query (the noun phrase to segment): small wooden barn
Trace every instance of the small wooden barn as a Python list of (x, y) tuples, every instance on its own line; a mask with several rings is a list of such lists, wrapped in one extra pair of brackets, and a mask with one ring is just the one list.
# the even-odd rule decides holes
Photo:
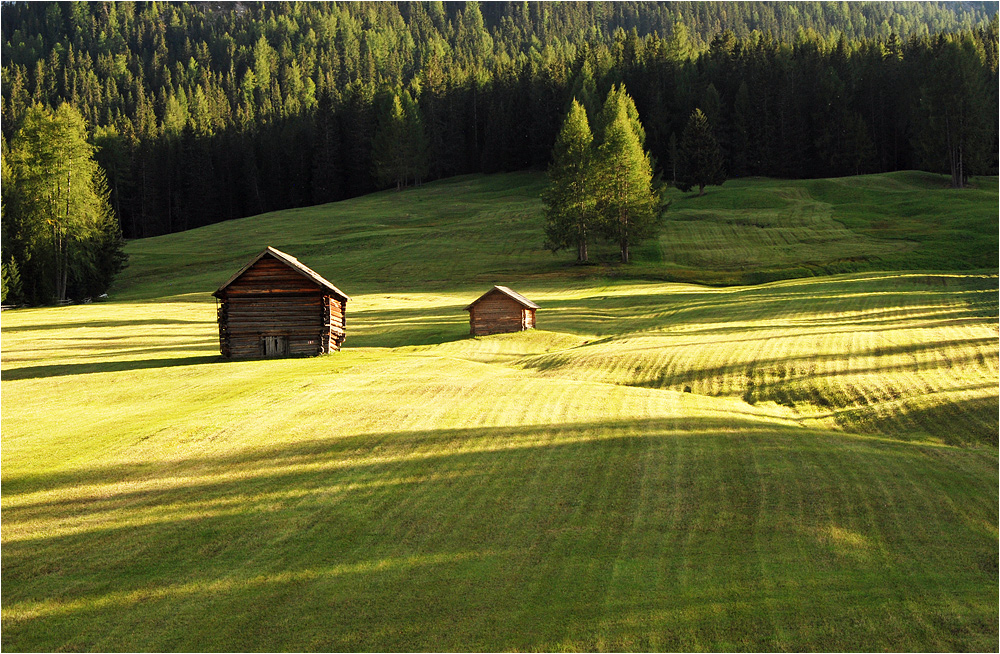
[(345, 337), (345, 314), (348, 297), (332, 284), (293, 257), (272, 247), (268, 247), (234, 275), (213, 294), (218, 300), (218, 319), (221, 354), (230, 358), (258, 358), (325, 354), (340, 349)]
[(465, 308), (470, 313), (470, 332), (472, 336), (521, 331), (535, 327), (535, 315), (538, 305), (507, 287), (497, 285)]

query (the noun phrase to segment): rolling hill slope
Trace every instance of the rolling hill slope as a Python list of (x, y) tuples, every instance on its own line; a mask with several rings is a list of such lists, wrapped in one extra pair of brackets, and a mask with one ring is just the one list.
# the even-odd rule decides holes
[[(953, 217), (930, 177), (916, 175), (805, 182), (747, 181), (723, 187), (700, 203), (676, 198), (659, 241), (641, 248), (636, 266), (574, 266), (539, 249), (538, 175), (454, 179), (410, 191), (258, 217), (129, 245), (134, 261), (109, 303), (3, 313), (3, 648), (110, 650), (666, 650), (995, 650), (998, 646), (997, 305), (995, 188), (960, 196), (968, 211)], [(287, 250), (351, 294), (345, 351), (312, 359), (229, 362), (219, 359), (212, 290), (266, 243)], [(463, 306), (493, 283), (508, 283), (540, 304), (537, 331), (471, 339)], [(822, 271), (850, 264), (868, 271), (717, 288), (668, 281), (693, 276), (717, 282)], [(918, 199), (905, 230), (888, 213)]]
[(388, 191), (338, 203), (261, 215), (129, 244), (130, 263), (112, 293), (119, 299), (145, 299), (212, 291), (267, 244), (288, 251), (340, 285), (356, 292), (441, 289), (476, 289), (499, 278), (515, 280), (553, 278), (560, 286), (570, 279), (620, 277), (722, 284), (754, 283), (819, 274), (880, 270), (995, 271), (998, 254), (997, 220), (998, 178), (977, 178), (978, 187), (958, 192), (948, 189), (945, 176), (914, 172), (828, 180), (731, 180), (721, 187), (709, 187), (702, 199), (671, 190), (660, 237), (636, 249), (636, 264), (620, 269), (615, 247), (598, 244), (591, 248), (598, 267), (572, 267), (572, 253), (552, 254), (542, 248), (539, 195), (545, 184), (544, 174), (526, 172), (501, 175), (457, 177), (401, 192)]

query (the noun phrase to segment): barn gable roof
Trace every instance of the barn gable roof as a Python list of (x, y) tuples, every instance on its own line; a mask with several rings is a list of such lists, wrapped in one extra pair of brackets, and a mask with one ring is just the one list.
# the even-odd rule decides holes
[(300, 262), (295, 257), (269, 246), (244, 266), (219, 288), (213, 295), (220, 298), (223, 291), (261, 259), (266, 256), (270, 256), (284, 263), (290, 268), (346, 302), (350, 298), (331, 283), (314, 271)]
[(505, 286), (495, 285), (492, 289), (481, 296), (463, 310), (470, 310), (476, 304), (492, 293), (499, 292), (504, 294), (513, 299), (526, 308), (537, 309), (540, 307), (522, 295)]

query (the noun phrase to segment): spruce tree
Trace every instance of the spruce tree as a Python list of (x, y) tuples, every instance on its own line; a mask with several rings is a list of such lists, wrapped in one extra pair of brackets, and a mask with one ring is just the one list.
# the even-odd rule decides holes
[(319, 97), (317, 109), (314, 114), (314, 124), (313, 133), (314, 143), (311, 175), (312, 183), (312, 199), (315, 204), (325, 203), (340, 199), (342, 193), (340, 180), (341, 176), (340, 163), (341, 156), (340, 149), (339, 127), (335, 110), (334, 100), (329, 92), (324, 91)]
[(712, 185), (721, 185), (725, 180), (721, 152), (705, 114), (699, 109), (695, 109), (688, 121), (681, 139), (679, 155), (679, 173), (677, 185), (684, 192), (690, 191), (696, 185), (699, 190), (699, 197), (703, 195), (705, 186)]
[(415, 186), (419, 186), (427, 174), (429, 168), (428, 159), (429, 144), (422, 115), (419, 106), (408, 91), (404, 91), (401, 96), (404, 122), (404, 141), (406, 177), (413, 180)]
[(631, 120), (625, 99), (619, 97), (617, 115), (605, 128), (603, 141), (597, 150), (596, 181), (596, 200), (602, 234), (619, 245), (622, 263), (629, 263), (631, 246), (654, 234), (659, 202), (652, 188), (652, 174), (650, 156), (643, 150), (639, 136)]
[(594, 227), (595, 217), (594, 178), (592, 144), (593, 140), (585, 107), (574, 99), (557, 138), (553, 152), (553, 161), (549, 168), (549, 185), (541, 197), (546, 206), (546, 247), (554, 251), (573, 246), (577, 247), (577, 261), (588, 262), (588, 240)]
[(408, 167), (408, 160), (406, 148), (406, 118), (400, 96), (393, 94), (386, 109), (380, 117), (372, 142), (372, 156), (375, 176), (380, 184), (384, 186), (395, 184), (397, 190), (401, 190), (405, 183)]
[(952, 188), (963, 189), (970, 174), (983, 172), (996, 165), (996, 96), (990, 97), (990, 84), (996, 89), (996, 73), (989, 75), (983, 64), (984, 58), (970, 34), (948, 37), (938, 37), (926, 63), (928, 74), (920, 89), (916, 145), (926, 164), (932, 168), (946, 170), (950, 173)]

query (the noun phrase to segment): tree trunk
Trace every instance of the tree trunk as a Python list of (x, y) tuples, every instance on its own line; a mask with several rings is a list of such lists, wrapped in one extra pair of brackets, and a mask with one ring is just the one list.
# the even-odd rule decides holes
[(959, 149), (951, 129), (951, 121), (950, 116), (945, 116), (946, 143), (946, 147), (948, 154), (951, 176), (951, 184), (952, 188), (958, 189), (962, 188), (962, 181), (960, 176)]
[(60, 290), (60, 282), (62, 277), (60, 268), (62, 260), (59, 235), (57, 226), (55, 222), (52, 223), (54, 256), (55, 268), (55, 279), (54, 290), (57, 302), (63, 299)]
[(627, 238), (623, 238), (620, 243), (621, 253), (621, 262), (626, 264), (629, 263), (629, 244)]
[[(147, 189), (146, 163), (143, 154), (140, 154), (142, 165), (142, 185), (140, 193), (140, 210), (143, 229), (142, 234), (144, 237), (148, 232), (148, 219), (146, 211)], [(134, 238), (139, 238), (139, 234), (135, 233)]]
[(63, 241), (62, 245), (63, 253), (62, 278), (60, 288), (60, 301), (66, 300), (66, 296), (68, 281), (68, 260), (69, 256), (67, 244)]
[(959, 135), (957, 139), (957, 171), (958, 175), (957, 180), (957, 188), (964, 188), (965, 181), (963, 151), (961, 135)]

